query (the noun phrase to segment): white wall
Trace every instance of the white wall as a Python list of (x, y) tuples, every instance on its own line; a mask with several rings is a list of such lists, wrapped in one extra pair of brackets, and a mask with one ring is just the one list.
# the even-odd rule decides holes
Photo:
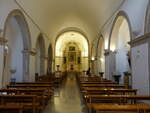
[(132, 78), (133, 76), (132, 80), (133, 79), (132, 83), (133, 87), (134, 88), (138, 89), (138, 94), (144, 94), (148, 95), (150, 93), (149, 82), (150, 78), (149, 77), (149, 51), (148, 47), (149, 48), (148, 44), (142, 44), (142, 45), (135, 47), (132, 48)]

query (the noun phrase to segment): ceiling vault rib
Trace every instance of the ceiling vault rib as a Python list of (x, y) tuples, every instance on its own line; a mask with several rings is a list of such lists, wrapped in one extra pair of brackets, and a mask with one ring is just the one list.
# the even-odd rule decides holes
[(107, 23), (111, 22), (114, 16), (114, 14), (115, 16), (118, 10), (119, 10), (126, 0), (123, 0), (121, 4), (120, 4), (116, 10), (115, 12), (114, 10), (114, 12), (106, 21), (102, 26), (100, 30), (100, 35), (101, 33), (102, 32), (104, 28)]
[(40, 27), (32, 18), (25, 10), (21, 5), (22, 4), (19, 4), (17, 0), (14, 0), (15, 2), (18, 6), (24, 13), (31, 21), (39, 30), (49, 41), (49, 37)]

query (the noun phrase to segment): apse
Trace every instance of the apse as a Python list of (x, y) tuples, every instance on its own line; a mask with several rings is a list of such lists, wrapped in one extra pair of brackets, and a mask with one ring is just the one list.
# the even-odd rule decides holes
[[(79, 59), (81, 60), (80, 68), (81, 66), (80, 70), (76, 70), (79, 71), (87, 70), (88, 68), (89, 62), (88, 64), (89, 50), (88, 41), (85, 36), (78, 32), (74, 31), (67, 31), (69, 32), (62, 33), (62, 34), (58, 36), (56, 43), (55, 50), (55, 57), (56, 55), (55, 62), (55, 69), (58, 65), (60, 66), (60, 70), (65, 70), (63, 66), (63, 59), (67, 59), (65, 60), (69, 61), (67, 60), (69, 56), (64, 56), (64, 52), (70, 52), (66, 50), (68, 49), (67, 48), (72, 46), (76, 48), (76, 53), (72, 56), (76, 55), (75, 59), (78, 60), (76, 59), (80, 60)], [(76, 63), (78, 62), (74, 63), (74, 64), (78, 64)], [(77, 66), (78, 65), (74, 66), (77, 67)], [(65, 69), (68, 70), (68, 69), (69, 68)]]

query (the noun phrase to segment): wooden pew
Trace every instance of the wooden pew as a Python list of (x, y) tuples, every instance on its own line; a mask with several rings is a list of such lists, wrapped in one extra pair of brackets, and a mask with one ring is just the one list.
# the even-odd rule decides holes
[(11, 88), (13, 89), (10, 88), (8, 89), (0, 89), (0, 94), (29, 94), (42, 95), (43, 94), (48, 96), (52, 96), (53, 94), (52, 90), (50, 93), (46, 88), (34, 88), (36, 89), (32, 88)]
[(117, 88), (119, 89), (111, 88), (104, 88), (90, 87), (84, 87), (82, 91), (80, 92), (83, 92), (85, 94), (90, 94), (99, 95), (103, 94), (108, 95), (114, 94), (119, 95), (121, 94), (124, 95), (128, 94), (129, 96), (129, 94), (136, 95), (137, 89), (121, 89)]
[(55, 79), (54, 75), (52, 76), (42, 75), (44, 76), (39, 76), (38, 78), (38, 82), (48, 82), (56, 80)]
[(24, 89), (0, 89), (0, 94), (3, 95), (23, 95), (21, 94), (28, 95), (37, 95), (38, 98), (41, 99), (41, 102), (40, 102), (43, 107), (47, 104), (49, 99), (50, 99), (53, 94), (50, 93), (45, 90), (46, 89), (39, 88), (33, 89), (28, 88)]
[(83, 87), (93, 87), (106, 88), (125, 88), (125, 86), (124, 85), (112, 84), (84, 84), (80, 85), (81, 89)]
[(132, 104), (136, 104), (138, 102), (136, 101), (143, 100), (150, 100), (150, 96), (148, 95), (86, 95), (85, 98), (87, 103), (102, 103), (100, 102), (105, 103), (113, 103), (124, 104), (128, 103)]
[[(139, 104), (131, 105), (114, 105), (116, 104), (111, 105), (103, 104), (105, 105), (99, 104), (95, 104), (91, 103), (93, 104), (88, 104), (88, 106), (90, 110), (89, 112), (92, 113), (150, 113), (150, 105), (137, 105)], [(92, 110), (93, 108), (94, 112)]]
[(21, 105), (16, 105), (18, 104), (14, 105), (0, 105), (0, 113), (23, 113), (23, 106)]
[[(138, 106), (137, 103), (142, 101), (142, 102), (146, 100), (150, 101), (150, 96), (142, 95), (136, 95), (137, 89), (128, 89), (123, 85), (121, 85), (117, 84), (110, 80), (103, 79), (99, 77), (80, 77), (79, 80), (79, 86), (81, 90), (81, 92), (84, 96), (83, 97), (85, 98), (87, 105), (90, 105), (90, 107), (95, 109), (95, 112), (94, 112), (90, 110), (90, 113), (150, 113), (150, 105), (144, 105), (141, 107)], [(116, 104), (124, 104), (121, 106), (117, 105), (120, 107), (118, 108), (115, 106), (111, 106), (109, 105), (114, 105)], [(101, 106), (104, 104), (105, 104), (105, 106)], [(131, 104), (131, 106), (129, 105), (126, 104)], [(92, 106), (95, 105), (96, 107)]]
[(17, 82), (14, 84), (22, 84), (26, 85), (24, 84), (28, 85), (32, 85), (37, 84), (38, 85), (39, 84), (43, 85), (41, 84), (45, 85), (43, 84), (48, 85), (52, 85), (53, 84), (52, 80), (51, 82)]
[(16, 84), (14, 85), (9, 85), (6, 87), (15, 87), (13, 86), (18, 87), (32, 87), (36, 88), (43, 87), (48, 87), (48, 88), (53, 86), (50, 84)]
[(45, 84), (47, 85), (43, 84), (42, 85), (40, 84), (27, 84), (29, 85), (25, 84), (18, 84), (14, 85), (7, 85), (8, 90), (10, 88), (15, 88), (13, 89), (20, 88), (44, 88), (50, 90), (48, 91), (53, 91), (55, 89), (51, 86), (53, 85), (49, 85)]
[(84, 78), (79, 78), (79, 81), (82, 82), (87, 82), (85, 81), (91, 82), (93, 82), (96, 81), (94, 82), (98, 81), (109, 82), (113, 82), (110, 80), (108, 80), (97, 77), (96, 78), (90, 77), (82, 77)]
[(89, 82), (85, 81), (87, 82), (83, 81), (85, 82), (80, 82), (80, 84), (118, 84), (114, 82), (110, 82), (98, 81), (91, 82), (91, 81)]
[(0, 95), (0, 105), (14, 105), (19, 104), (23, 106), (23, 111), (29, 110), (33, 112), (31, 113), (38, 113), (41, 109), (42, 111), (41, 105), (40, 107), (40, 103), (36, 95)]
[(32, 85), (28, 84), (30, 85), (18, 84), (20, 85), (7, 85), (7, 88), (10, 89), (10, 88), (12, 89), (16, 89), (20, 88), (18, 89), (22, 88), (25, 89), (23, 88), (28, 88), (35, 89), (42, 88), (46, 89), (49, 94), (50, 94), (54, 91), (54, 87), (53, 89), (52, 85), (38, 85), (36, 84)]

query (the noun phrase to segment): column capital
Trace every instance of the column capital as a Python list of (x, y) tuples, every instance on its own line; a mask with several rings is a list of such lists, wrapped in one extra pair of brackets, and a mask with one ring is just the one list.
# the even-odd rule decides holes
[(111, 51), (109, 49), (105, 49), (104, 52), (104, 56), (109, 56)]
[(45, 56), (44, 59), (47, 60), (48, 60), (48, 56)]
[(9, 41), (5, 39), (1, 37), (0, 37), (0, 45), (3, 45), (7, 43)]
[(111, 54), (116, 54), (117, 53), (116, 49), (115, 51), (108, 50), (110, 49), (105, 49), (104, 52), (104, 56), (109, 56)]
[(31, 54), (29, 55), (35, 56), (36, 55), (36, 51), (32, 50), (23, 50), (22, 53)]

